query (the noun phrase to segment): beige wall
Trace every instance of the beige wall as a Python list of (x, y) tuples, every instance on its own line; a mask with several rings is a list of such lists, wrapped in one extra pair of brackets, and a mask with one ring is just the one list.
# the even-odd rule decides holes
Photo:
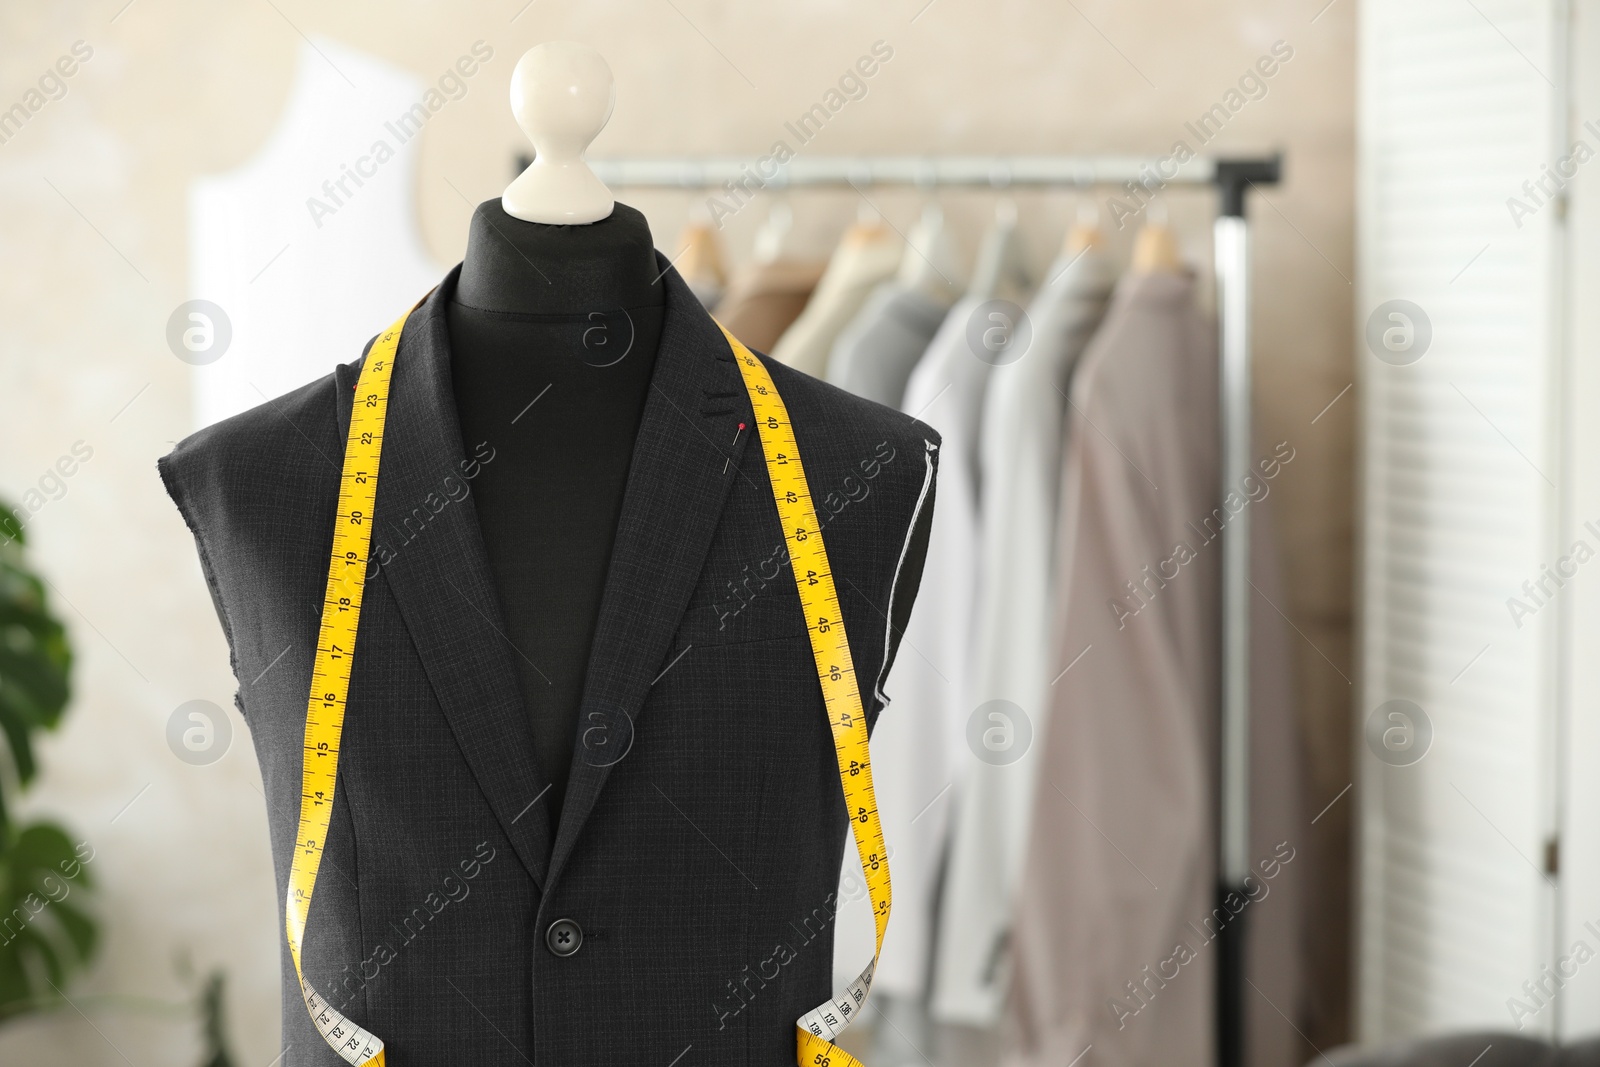
[[(1352, 393), (1312, 421), (1350, 381), (1353, 6), (1263, 2), (943, 0), (861, 5), (813, 0), (766, 9), (711, 0), (627, 4), (477, 3), (200, 3), (193, 0), (62, 2), (0, 8), (0, 107), (7, 107), (77, 39), (95, 55), (0, 153), (0, 492), (16, 498), (80, 438), (95, 454), (29, 525), (78, 649), (77, 696), (64, 730), (45, 747), (46, 772), (30, 806), (59, 815), (93, 844), (106, 943), (98, 967), (74, 990), (76, 1009), (0, 1028), (0, 1062), (181, 1064), (195, 1057), (195, 1026), (130, 997), (175, 1002), (188, 994), (173, 960), (229, 969), (234, 1046), (241, 1065), (266, 1065), (277, 1053), (277, 917), (257, 772), (242, 721), (227, 756), (210, 767), (187, 766), (168, 752), (163, 729), (174, 707), (200, 697), (229, 708), (234, 684), (189, 537), (156, 480), (153, 461), (190, 430), (189, 370), (164, 345), (166, 317), (187, 294), (185, 212), (188, 181), (246, 161), (270, 133), (284, 103), (302, 31), (357, 46), (431, 79), (480, 37), (496, 54), (467, 96), (431, 121), (423, 140), (417, 210), (431, 251), (443, 265), (461, 254), (471, 202), (497, 195), (521, 142), (503, 95), (514, 58), (534, 43), (561, 36), (599, 45), (617, 73), (617, 111), (595, 154), (758, 154), (879, 38), (895, 56), (807, 152), (1164, 152), (1251, 64), (1281, 38), (1295, 54), (1207, 151), (1286, 150), (1287, 182), (1256, 200), (1258, 386), (1263, 438), (1293, 442), (1299, 456), (1276, 486), (1297, 645), (1304, 715), (1317, 758), (1308, 800), (1312, 814), (1348, 783), (1350, 529)], [(1323, 989), (1313, 1036), (1323, 1045), (1342, 1029), (1345, 874), (1334, 864), (1317, 900)], [(821, 252), (856, 207), (851, 195), (795, 197), (801, 247)], [(1078, 204), (1072, 195), (1019, 197), (1036, 261), (1048, 259)], [(1191, 256), (1208, 258), (1210, 203), (1188, 192), (1169, 198)], [(687, 196), (637, 196), (665, 247), (685, 218)], [(1305, 833), (1307, 842), (1336, 857), (1346, 848), (1348, 796)], [(958, 193), (945, 201), (970, 247), (990, 201)], [(759, 205), (729, 223), (728, 249), (741, 259), (764, 210)], [(875, 198), (902, 229), (917, 209), (914, 196)]]

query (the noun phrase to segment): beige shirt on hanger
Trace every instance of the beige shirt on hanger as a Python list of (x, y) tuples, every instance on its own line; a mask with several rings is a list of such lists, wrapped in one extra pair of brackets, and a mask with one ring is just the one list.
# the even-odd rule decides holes
[[(1005, 1064), (1059, 1067), (1094, 1046), (1094, 1061), (1106, 1067), (1204, 1066), (1213, 1062), (1216, 958), (1214, 905), (1220, 526), (1254, 519), (1254, 579), (1260, 590), (1276, 591), (1272, 535), (1260, 503), (1244, 503), (1238, 516), (1219, 516), (1215, 331), (1194, 308), (1194, 284), (1187, 274), (1157, 273), (1126, 277), (1072, 385), (1073, 412), (1063, 469), (1059, 520), (1050, 727), (1044, 736), (1026, 868), (1017, 901), (1014, 980)], [(1288, 1013), (1297, 1009), (1300, 914), (1296, 883), (1307, 866), (1274, 850), (1284, 840), (1291, 855), (1305, 850), (1305, 828), (1298, 819), (1299, 750), (1281, 621), (1259, 598), (1253, 614), (1252, 861), (1272, 864), (1251, 883), (1260, 896), (1244, 906), (1251, 928), (1248, 973)], [(1288, 1065), (1302, 1059), (1288, 1024), (1246, 987), (1251, 1063)]]
[(859, 313), (873, 289), (897, 273), (905, 245), (887, 225), (857, 224), (846, 231), (805, 309), (780, 338), (769, 354), (775, 359), (815, 377), (826, 379), (829, 356), (839, 335)]

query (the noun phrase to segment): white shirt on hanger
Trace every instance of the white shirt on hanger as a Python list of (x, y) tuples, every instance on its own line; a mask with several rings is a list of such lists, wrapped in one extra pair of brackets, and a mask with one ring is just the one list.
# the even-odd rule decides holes
[[(1042, 736), (1048, 715), (1053, 537), (1067, 397), (1072, 369), (1102, 317), (1114, 280), (1112, 266), (1092, 247), (1056, 266), (1028, 309), (1030, 339), (1022, 355), (1009, 363), (1003, 355), (991, 375), (982, 413), (980, 527), (981, 562), (975, 616), (975, 657), (963, 714), (964, 761), (939, 924), (932, 1011), (938, 1021), (988, 1027), (998, 1020), (1009, 973), (1009, 943), (1014, 892), (1020, 879)], [(1011, 343), (1022, 344), (1023, 333), (1015, 328)]]

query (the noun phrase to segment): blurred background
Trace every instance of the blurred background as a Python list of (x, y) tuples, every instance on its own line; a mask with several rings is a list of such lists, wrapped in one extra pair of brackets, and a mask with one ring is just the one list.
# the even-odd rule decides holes
[[(0, 904), (14, 912), (42, 869), (52, 901), (28, 931), (53, 940), (47, 969), (0, 954), (0, 1063), (272, 1065), (278, 1055), (280, 904), (273, 889), (261, 787), (221, 632), (187, 531), (156, 477), (155, 459), (200, 426), (328, 372), (460, 260), (473, 207), (498, 195), (530, 148), (506, 106), (509, 73), (524, 49), (554, 38), (594, 44), (616, 74), (616, 111), (590, 155), (758, 158), (879, 42), (893, 53), (804, 148), (818, 155), (1167, 155), (1180, 139), (1205, 156), (1283, 154), (1282, 182), (1250, 191), (1256, 440), (1295, 451), (1272, 487), (1297, 750), (1298, 972), (1291, 1001), (1249, 1009), (1283, 1031), (1271, 1063), (1305, 1063), (1336, 1047), (1483, 1030), (1569, 1042), (1600, 1029), (1600, 969), (1582, 965), (1600, 946), (1600, 774), (1595, 580), (1583, 565), (1600, 545), (1600, 464), (1595, 458), (1597, 226), (1600, 46), (1594, 5), (1516, 0), (1222, 0), (898, 0), (860, 4), (808, 0), (769, 9), (709, 0), (314, 4), (299, 0), (62, 0), (0, 7), (0, 489), (13, 515), (3, 576), (12, 659), (0, 660), (7, 848)], [(732, 279), (780, 238), (784, 258), (822, 263), (864, 205), (849, 189), (771, 195), (712, 220), (705, 191), (624, 191), (670, 257), (687, 223), (708, 223)], [(1044, 276), (1073, 223), (1095, 222), (1114, 261), (1127, 262), (1140, 219), (1120, 222), (1106, 188), (1012, 194), (1028, 273)], [(964, 271), (996, 211), (993, 191), (873, 190), (870, 212), (908, 232), (936, 201)], [(1158, 206), (1209, 307), (1215, 191), (1171, 187)], [(224, 308), (231, 335), (214, 365), (176, 343), (190, 299)], [(340, 195), (336, 183), (380, 137), (398, 147)], [(384, 126), (438, 86), (442, 102), (402, 138)], [(290, 323), (271, 311), (297, 302), (319, 309)], [(1408, 729), (1405, 760), (1383, 738)], [(1269, 55), (1273, 74), (1242, 82)]]

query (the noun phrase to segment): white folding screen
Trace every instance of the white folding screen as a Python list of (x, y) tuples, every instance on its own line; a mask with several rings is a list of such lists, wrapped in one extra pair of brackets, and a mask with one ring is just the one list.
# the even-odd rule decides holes
[(1513, 1018), (1509, 1004), (1552, 958), (1558, 904), (1554, 876), (1546, 871), (1557, 820), (1556, 758), (1561, 596), (1553, 582), (1526, 592), (1562, 554), (1560, 409), (1562, 204), (1537, 184), (1564, 148), (1565, 12), (1538, 0), (1367, 0), (1360, 16), (1358, 367), (1363, 400), (1358, 735), (1357, 1031), (1366, 1041), (1470, 1027), (1554, 1034), (1558, 1003)]
[[(1586, 0), (1573, 11), (1571, 115), (1563, 155), (1581, 141), (1592, 157), (1575, 171), (1568, 186), (1566, 302), (1569, 322), (1561, 394), (1564, 419), (1563, 454), (1566, 471), (1560, 541), (1564, 555), (1579, 540), (1600, 552), (1600, 448), (1600, 301), (1593, 295), (1600, 292), (1600, 2)], [(1561, 692), (1564, 715), (1558, 742), (1562, 776), (1561, 813), (1560, 905), (1552, 964), (1579, 954), (1572, 951), (1579, 941), (1600, 952), (1600, 848), (1600, 556), (1570, 579), (1562, 593)], [(1565, 982), (1555, 1006), (1562, 1037), (1594, 1036), (1600, 1029), (1600, 961), (1598, 957)]]

